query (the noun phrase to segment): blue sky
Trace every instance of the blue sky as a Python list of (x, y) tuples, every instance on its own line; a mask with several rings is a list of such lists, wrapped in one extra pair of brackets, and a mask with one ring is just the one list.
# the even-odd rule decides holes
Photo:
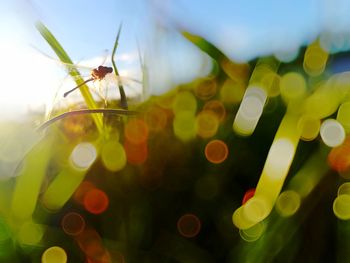
[[(327, 0), (303, 0), (287, 1), (269, 0), (265, 1), (227, 0), (218, 1), (182, 0), (133, 0), (127, 1), (117, 0), (97, 1), (69, 0), (55, 1), (31, 0), (32, 16), (42, 20), (54, 33), (68, 51), (73, 52), (78, 57), (97, 54), (105, 49), (111, 49), (119, 23), (123, 22), (123, 32), (120, 45), (120, 51), (124, 52), (130, 49), (135, 49), (136, 39), (142, 43), (148, 34), (154, 21), (158, 19), (165, 24), (168, 22), (179, 25), (185, 29), (203, 36), (218, 46), (232, 58), (248, 60), (262, 53), (269, 53), (286, 45), (292, 45), (297, 46), (305, 44), (315, 38), (325, 24), (326, 16), (324, 11)], [(346, 1), (334, 0), (339, 3)], [(244, 51), (244, 55), (237, 54)]]
[[(173, 28), (178, 27), (200, 35), (206, 38), (217, 46), (232, 59), (240, 61), (247, 61), (256, 57), (273, 54), (286, 54), (292, 57), (299, 47), (310, 43), (322, 32), (328, 31), (324, 43), (333, 47), (336, 51), (348, 49), (350, 45), (350, 2), (345, 0), (257, 0), (253, 1), (241, 0), (202, 1), (198, 0), (106, 0), (102, 1), (82, 0), (64, 0), (58, 1), (36, 0), (16, 0), (1, 2), (0, 7), (0, 71), (8, 77), (1, 87), (2, 98), (0, 102), (2, 112), (22, 111), (29, 105), (41, 105), (57, 90), (63, 77), (61, 69), (56, 64), (44, 59), (32, 46), (53, 57), (53, 53), (34, 27), (35, 21), (40, 20), (47, 25), (67, 51), (74, 61), (89, 60), (103, 56), (105, 49), (111, 50), (119, 24), (124, 22), (117, 55), (119, 59), (118, 65), (125, 72), (136, 77), (140, 77), (137, 44), (144, 55), (150, 71), (150, 92), (158, 94), (163, 92), (177, 83), (187, 81), (208, 71), (208, 58), (180, 36)], [(23, 100), (18, 98), (19, 91), (22, 95)], [(18, 74), (24, 76), (19, 79)]]

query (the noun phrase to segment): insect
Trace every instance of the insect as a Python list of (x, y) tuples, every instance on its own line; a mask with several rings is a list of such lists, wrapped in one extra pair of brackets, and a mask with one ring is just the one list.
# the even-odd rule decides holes
[(100, 80), (104, 79), (107, 74), (113, 72), (113, 68), (111, 67), (100, 66), (97, 68), (93, 69), (91, 73), (91, 77), (79, 85), (64, 93), (63, 96), (65, 97), (69, 95), (69, 94), (83, 85), (91, 81)]
[[(61, 109), (65, 108), (70, 110), (75, 109), (81, 109), (86, 107), (79, 96), (75, 96), (74, 91), (88, 83), (94, 82), (94, 88), (90, 90), (92, 91), (95, 101), (99, 103), (102, 102), (103, 104), (99, 104), (100, 107), (109, 108), (115, 108), (128, 109), (129, 99), (133, 103), (140, 101), (143, 93), (143, 83), (141, 80), (127, 76), (116, 75), (113, 68), (108, 65), (101, 65), (95, 68), (75, 64), (63, 63), (67, 72), (72, 78), (66, 78), (62, 81), (61, 87), (57, 89), (52, 101), (48, 105), (46, 116), (51, 119), (53, 113)], [(75, 86), (71, 80), (72, 79), (78, 82)], [(83, 79), (84, 74), (87, 78)], [(72, 89), (72, 84), (74, 85)]]
[[(77, 89), (89, 82), (98, 80), (99, 84), (98, 93), (95, 89), (95, 94), (101, 99), (105, 102), (105, 106), (107, 106), (107, 97), (114, 96), (114, 98), (119, 97), (120, 99), (119, 105), (123, 109), (128, 109), (127, 97), (125, 92), (124, 85), (126, 85), (130, 96), (133, 94), (137, 96), (142, 91), (136, 91), (140, 88), (142, 88), (142, 84), (139, 80), (128, 77), (121, 76), (113, 73), (113, 68), (108, 66), (101, 65), (96, 68), (92, 69), (87, 67), (74, 65), (65, 65), (69, 72), (74, 72), (78, 69), (84, 70), (89, 69), (90, 73), (90, 77), (83, 82), (71, 89), (65, 92), (62, 96), (65, 98)], [(78, 74), (77, 79), (81, 79)], [(112, 89), (108, 89), (112, 87)], [(119, 92), (116, 91), (119, 90)]]
[[(113, 116), (120, 116), (124, 115), (128, 116), (137, 114), (137, 112), (128, 110), (128, 101), (122, 85), (126, 85), (129, 98), (137, 100), (143, 83), (139, 80), (114, 74), (112, 67), (105, 66), (101, 65), (94, 69), (84, 66), (66, 63), (65, 66), (68, 72), (78, 73), (77, 75), (72, 77), (83, 82), (73, 88), (66, 91), (58, 97), (59, 91), (58, 89), (51, 106), (48, 109), (46, 122), (41, 125), (37, 130), (43, 130), (55, 122), (61, 119), (74, 122), (81, 120), (85, 123), (83, 115), (90, 115), (103, 114), (103, 125), (111, 126), (111, 122), (117, 119)], [(67, 97), (81, 86), (92, 81), (99, 81), (99, 91), (93, 90), (95, 95), (97, 95), (104, 104), (103, 107), (100, 103), (97, 109), (85, 109), (85, 103), (79, 103), (79, 96), (68, 100)], [(83, 81), (79, 71), (90, 71), (90, 75), (87, 79)], [(66, 108), (66, 112), (62, 113), (59, 109)], [(115, 103), (119, 104), (120, 108), (115, 108), (116, 104)], [(123, 95), (125, 99), (123, 102)]]
[[(91, 77), (76, 87), (64, 93), (64, 97), (65, 97), (69, 94), (75, 90), (88, 82), (96, 80), (101, 80), (105, 78), (105, 77), (108, 73), (112, 73), (114, 68), (114, 70), (115, 76), (119, 77), (119, 73), (116, 66), (114, 59), (114, 58), (118, 44), (121, 31), (122, 27), (122, 24), (120, 24), (118, 32), (115, 40), (111, 57), (111, 61), (113, 66), (113, 68), (109, 67), (100, 66), (97, 68), (93, 69), (91, 73)], [(118, 80), (118, 85), (120, 96), (120, 106), (124, 109), (128, 110), (128, 105), (126, 96), (123, 85), (120, 80), (119, 82)]]
[[(143, 81), (122, 76), (119, 73), (114, 60), (115, 55), (121, 30), (121, 24), (113, 48), (110, 60), (112, 66), (103, 66), (104, 62), (94, 69), (74, 64), (68, 58), (68, 62), (59, 61), (63, 64), (71, 77), (75, 80), (77, 86), (73, 88), (68, 89), (62, 95), (56, 96), (61, 93), (58, 89), (52, 103), (47, 107), (46, 122), (41, 125), (39, 129), (44, 129), (54, 122), (68, 117), (67, 122), (75, 123), (78, 119), (85, 119), (80, 115), (91, 115), (95, 121), (99, 130), (110, 127), (115, 124), (115, 120), (120, 121), (120, 117), (114, 119), (113, 115), (121, 116), (122, 115), (134, 115), (138, 113), (128, 110), (129, 99), (133, 103), (138, 102), (141, 100), (144, 89)], [(94, 89), (92, 95), (84, 91), (81, 98), (74, 96), (65, 98), (80, 87), (87, 87), (85, 84), (92, 82), (99, 81), (98, 93)], [(89, 76), (85, 81), (79, 71), (84, 70), (89, 69)], [(103, 120), (103, 127), (100, 125)], [(125, 92), (127, 90), (128, 99)], [(67, 112), (62, 113), (62, 109)], [(126, 84), (126, 90), (123, 89)], [(91, 104), (91, 101), (96, 102)], [(139, 59), (141, 57), (139, 52)], [(105, 104), (103, 106), (101, 102)], [(142, 61), (140, 61), (143, 66)]]

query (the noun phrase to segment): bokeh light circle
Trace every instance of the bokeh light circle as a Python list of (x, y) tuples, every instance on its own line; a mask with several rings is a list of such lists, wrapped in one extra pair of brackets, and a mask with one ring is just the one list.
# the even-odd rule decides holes
[(345, 182), (347, 183), (343, 183), (338, 189), (338, 193), (337, 191), (338, 196), (341, 195), (350, 195), (350, 182)]
[(176, 114), (176, 115), (173, 122), (173, 130), (176, 137), (183, 141), (188, 141), (194, 138), (195, 138), (196, 132), (196, 117), (193, 113), (189, 112), (180, 112)]
[(211, 98), (216, 94), (217, 90), (217, 84), (215, 80), (216, 79), (212, 79), (208, 78), (207, 79), (203, 79), (199, 81), (195, 87), (194, 91), (196, 96), (200, 99), (203, 100), (207, 100)]
[(240, 229), (239, 232), (241, 238), (247, 242), (252, 242), (256, 241), (261, 237), (264, 232), (266, 228), (266, 224), (264, 222), (260, 222), (247, 229)]
[(291, 190), (287, 190), (287, 191), (282, 192), (279, 196), (276, 202), (276, 208), (279, 214), (284, 217), (288, 217), (291, 216), (296, 213), (299, 208), (301, 203), (301, 199), (300, 195), (296, 192)]
[(83, 217), (78, 213), (74, 212), (69, 212), (62, 218), (61, 225), (63, 230), (66, 234), (74, 236), (79, 234), (84, 230), (85, 226), (85, 221)]
[(17, 239), (21, 244), (30, 245), (34, 245), (38, 244), (41, 240), (44, 234), (44, 230), (43, 226), (32, 222), (27, 222), (22, 225), (21, 225), (19, 230)]
[(147, 142), (140, 144), (134, 144), (130, 142), (127, 140), (125, 140), (124, 143), (124, 148), (126, 153), (127, 161), (131, 164), (136, 165), (140, 165), (144, 163), (147, 159), (148, 155), (148, 147)]
[(67, 261), (67, 255), (65, 251), (65, 250), (60, 247), (56, 246), (54, 246), (47, 249), (46, 249), (42, 256), (42, 263), (66, 263)]
[(109, 203), (109, 199), (106, 193), (101, 190), (97, 189), (92, 189), (85, 194), (84, 201), (84, 206), (86, 210), (93, 214), (100, 214), (104, 212), (108, 207)]
[(188, 112), (194, 114), (196, 114), (195, 113), (197, 109), (197, 101), (195, 97), (191, 92), (187, 91), (182, 91), (177, 94), (173, 102), (172, 108), (175, 115), (181, 112)]
[(148, 126), (144, 120), (140, 119), (132, 119), (126, 124), (125, 128), (124, 133), (128, 141), (134, 144), (140, 144), (145, 143), (148, 138), (148, 135), (149, 131)]
[(101, 159), (104, 166), (109, 170), (114, 172), (122, 170), (125, 166), (127, 162), (127, 159), (125, 150), (122, 144), (117, 141), (110, 141), (103, 145), (101, 152)]
[(340, 195), (336, 197), (333, 203), (333, 211), (334, 213), (339, 219), (346, 220), (350, 219), (350, 195), (344, 194), (345, 195)]
[(70, 156), (71, 163), (72, 163), (75, 168), (80, 169), (86, 169), (90, 167), (95, 160), (97, 156), (97, 151), (95, 147), (95, 146), (90, 143), (84, 142), (86, 143), (81, 143), (76, 146), (73, 150)]
[(314, 139), (318, 136), (320, 130), (321, 122), (319, 119), (314, 118), (310, 116), (304, 115), (299, 120), (297, 124), (297, 128), (301, 133), (301, 139), (305, 141), (310, 141)]
[(345, 133), (344, 129), (340, 123), (334, 119), (326, 119), (321, 125), (320, 130), (320, 134), (323, 141), (327, 146), (331, 147), (335, 147), (340, 145), (344, 142), (345, 138)]
[(198, 135), (203, 138), (208, 138), (213, 137), (216, 133), (218, 129), (219, 125), (219, 120), (215, 114), (210, 111), (202, 111), (197, 115), (196, 120), (196, 130)]
[(185, 214), (178, 219), (177, 226), (178, 230), (181, 235), (187, 238), (192, 238), (196, 236), (197, 236), (201, 229), (201, 223), (199, 219), (196, 215), (192, 214)]
[(244, 217), (253, 222), (257, 223), (261, 221), (268, 215), (269, 211), (269, 207), (266, 201), (266, 200), (263, 199), (255, 196), (251, 198), (243, 205), (243, 210), (242, 210)]
[(299, 99), (303, 97), (305, 95), (307, 87), (306, 88), (306, 83), (304, 78), (301, 74), (294, 72), (290, 72), (282, 76), (280, 83), (280, 91), (281, 95), (285, 102), (289, 102), (291, 100)]
[(203, 111), (210, 111), (214, 113), (217, 117), (220, 122), (224, 120), (226, 114), (226, 110), (225, 107), (221, 101), (217, 100), (211, 100), (207, 102), (206, 103), (203, 107)]
[(226, 160), (227, 157), (229, 152), (226, 143), (220, 140), (212, 140), (206, 145), (205, 150), (205, 155), (208, 161), (215, 164), (219, 164)]

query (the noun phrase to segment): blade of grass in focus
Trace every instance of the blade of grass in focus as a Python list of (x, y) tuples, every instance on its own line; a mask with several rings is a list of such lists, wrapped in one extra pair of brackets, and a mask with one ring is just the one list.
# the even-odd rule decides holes
[[(40, 33), (47, 42), (51, 47), (61, 61), (65, 64), (74, 65), (72, 61), (66, 52), (57, 40), (44, 24), (40, 22), (37, 22), (36, 27)], [(86, 85), (82, 85), (79, 89), (84, 99), (86, 104), (89, 109), (94, 109), (98, 108), (89, 90)], [(103, 131), (103, 123), (101, 115), (95, 113), (92, 117), (94, 121), (99, 132), (102, 133)], [(71, 76), (74, 78), (77, 85), (81, 85), (84, 81), (77, 69), (68, 71)]]
[[(118, 77), (119, 75), (119, 73), (114, 60), (115, 53), (119, 42), (119, 39), (122, 27), (122, 24), (120, 24), (116, 38), (113, 49), (111, 59), (114, 71), (114, 72)], [(127, 110), (128, 108), (127, 100), (126, 96), (122, 83), (118, 81), (118, 85), (121, 98), (120, 99), (120, 105), (122, 108)]]

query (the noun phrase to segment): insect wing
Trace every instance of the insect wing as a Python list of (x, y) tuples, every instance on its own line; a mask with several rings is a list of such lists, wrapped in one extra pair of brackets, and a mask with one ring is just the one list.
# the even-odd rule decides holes
[(101, 80), (101, 84), (102, 86), (103, 92), (109, 100), (120, 100), (120, 88), (123, 88), (127, 97), (127, 98), (132, 100), (137, 99), (141, 96), (142, 90), (142, 82), (136, 79), (130, 78), (129, 77), (117, 76), (113, 73), (109, 74), (107, 74), (105, 78)]

